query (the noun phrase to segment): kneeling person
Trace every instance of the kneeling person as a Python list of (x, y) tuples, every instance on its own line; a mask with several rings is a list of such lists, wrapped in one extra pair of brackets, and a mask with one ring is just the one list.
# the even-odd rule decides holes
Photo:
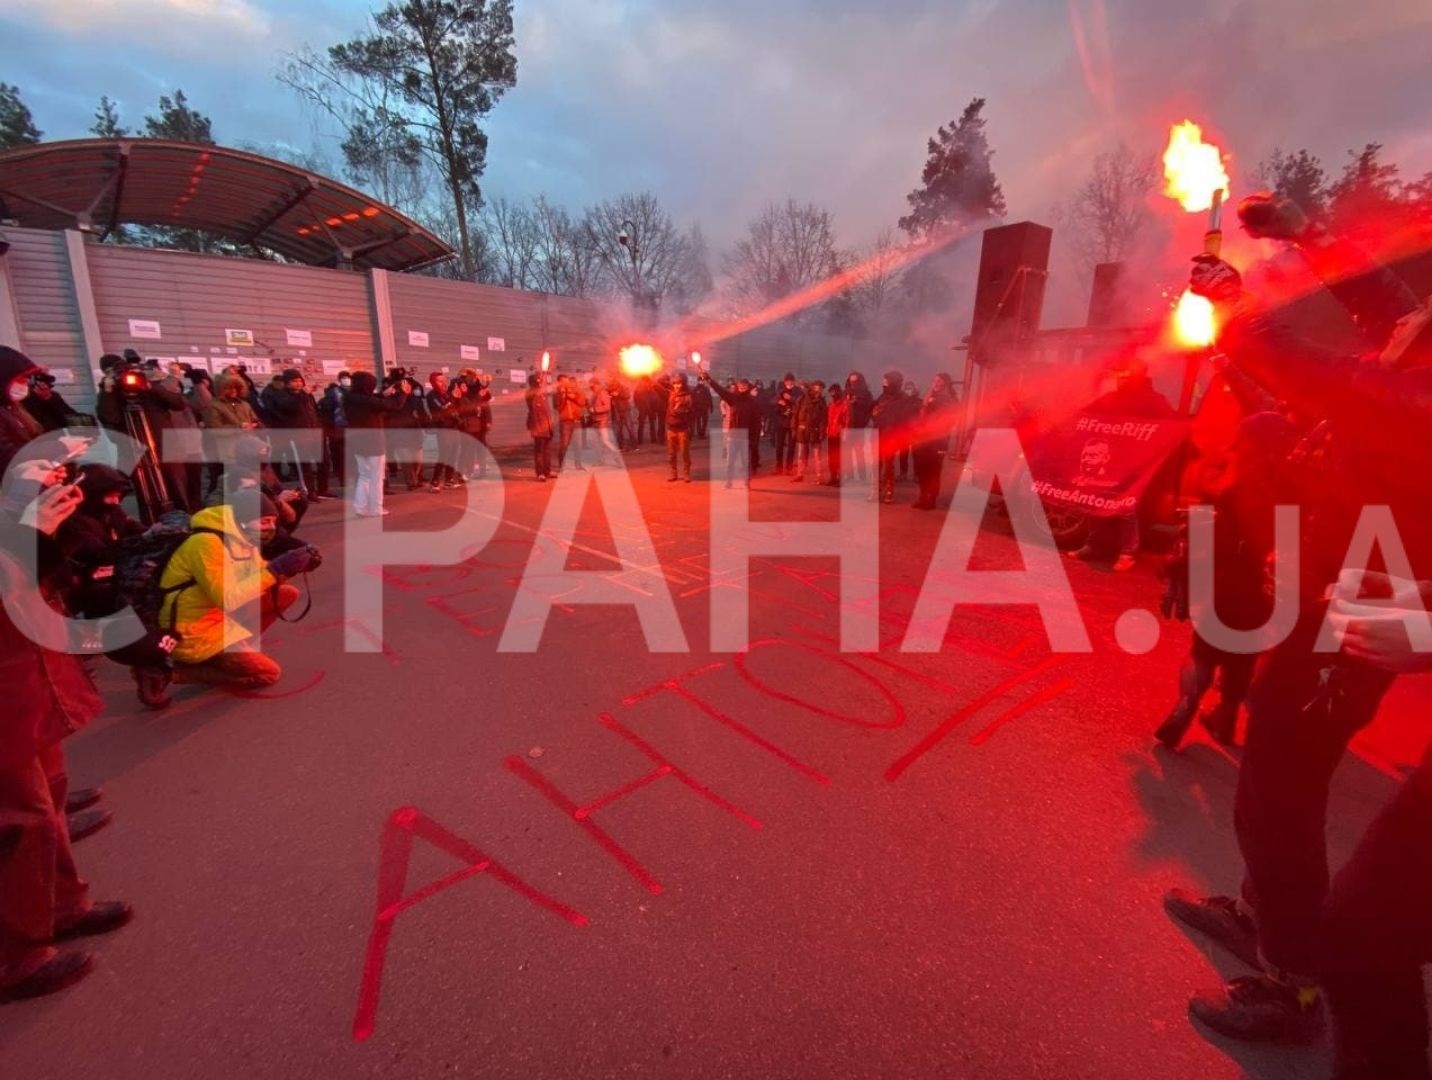
[(180, 640), (172, 655), (176, 681), (252, 688), (273, 685), (283, 674), (279, 664), (256, 648), (253, 632), (239, 616), (257, 611), (260, 630), (268, 626), (298, 599), (298, 589), (285, 580), (306, 571), (314, 561), (313, 550), (304, 546), (265, 562), (259, 548), (277, 529), (277, 507), (264, 495), (253, 499), (239, 500), (239, 507), (225, 505), (205, 509), (192, 517), (193, 535), (176, 550), (166, 566), (160, 583), (167, 596), (160, 613), (162, 626), (173, 626)]

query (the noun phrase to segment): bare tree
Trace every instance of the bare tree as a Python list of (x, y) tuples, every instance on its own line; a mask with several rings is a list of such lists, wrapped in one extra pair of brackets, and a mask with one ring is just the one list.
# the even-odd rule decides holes
[(555, 205), (544, 194), (533, 197), (529, 214), (536, 255), (532, 271), (532, 287), (551, 293), (578, 297), (588, 295), (599, 287), (602, 276), (600, 259), (583, 226), (565, 208)]
[(531, 210), (504, 197), (486, 201), (480, 216), (480, 228), (490, 260), (492, 283), (519, 289), (533, 288), (539, 247), (538, 229)]
[(836, 250), (833, 220), (831, 213), (812, 204), (801, 205), (789, 198), (784, 204), (769, 204), (749, 223), (746, 234), (723, 260), (729, 294), (737, 306), (749, 309), (763, 307), (825, 279), (838, 270), (840, 261)]
[(685, 295), (691, 263), (688, 238), (681, 233), (669, 215), (651, 193), (621, 195), (594, 205), (585, 214), (582, 229), (602, 268), (604, 284), (608, 290), (628, 295), (637, 306), (654, 307), (670, 296)]
[(1089, 176), (1060, 214), (1070, 232), (1083, 275), (1090, 273), (1095, 264), (1122, 260), (1130, 254), (1138, 236), (1150, 220), (1149, 195), (1156, 190), (1158, 171), (1155, 159), (1134, 154), (1124, 143), (1096, 157)]

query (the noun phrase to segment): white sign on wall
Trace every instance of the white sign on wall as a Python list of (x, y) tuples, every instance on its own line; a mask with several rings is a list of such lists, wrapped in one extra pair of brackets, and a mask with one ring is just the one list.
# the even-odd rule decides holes
[(74, 385), (76, 380), (74, 371), (70, 369), (58, 369), (48, 371), (48, 373), (54, 380), (56, 385)]
[(135, 339), (150, 340), (160, 340), (162, 336), (161, 324), (157, 321), (149, 320), (129, 319), (128, 324), (130, 337)]
[(526, 385), (528, 376), (527, 373), (520, 369), (512, 369), (509, 373), (509, 378), (512, 383), (519, 385)]
[(267, 376), (272, 374), (272, 364), (269, 358), (248, 357), (245, 361), (249, 375), (262, 375)]
[(429, 336), (427, 332), (409, 330), (407, 335), (409, 346), (425, 348), (429, 347)]
[(286, 343), (291, 346), (295, 346), (307, 348), (313, 346), (313, 339), (312, 332), (308, 330), (285, 329)]
[(505, 352), (505, 338), (489, 337), (487, 340), (487, 348), (489, 352)]
[(480, 361), (480, 350), (478, 346), (464, 345), (460, 345), (460, 356), (462, 360), (476, 362)]
[(322, 360), (322, 367), (323, 373), (327, 376), (331, 376), (335, 377), (341, 372), (348, 369), (345, 361), (341, 360)]

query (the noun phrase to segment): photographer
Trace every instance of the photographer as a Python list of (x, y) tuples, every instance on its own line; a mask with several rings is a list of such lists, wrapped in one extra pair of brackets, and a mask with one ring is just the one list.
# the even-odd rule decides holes
[(422, 454), (426, 416), (422, 390), (405, 369), (396, 367), (385, 381), (385, 393), (391, 392), (391, 398), (397, 405), (387, 416), (386, 431), (387, 451), (395, 460), (389, 463), (410, 492), (422, 488)]
[(435, 372), (429, 375), (429, 389), (426, 396), (426, 411), (429, 425), (435, 434), (437, 457), (431, 475), (430, 491), (436, 493), (445, 488), (456, 488), (467, 478), (456, 468), (462, 440), (459, 430), (461, 418), (454, 392), (445, 373)]
[(234, 503), (202, 510), (191, 519), (194, 533), (177, 548), (164, 570), (159, 583), (167, 595), (160, 612), (161, 625), (174, 627), (180, 640), (172, 655), (176, 682), (258, 688), (275, 684), (283, 673), (279, 664), (252, 645), (253, 632), (243, 623), (257, 615), (260, 630), (266, 628), (297, 600), (299, 591), (286, 580), (316, 567), (317, 551), (305, 545), (266, 561), (259, 548), (277, 535), (278, 508), (267, 496), (255, 493)]
[(46, 432), (57, 431), (65, 428), (73, 411), (61, 396), (54, 389), (56, 380), (52, 375), (42, 372), (31, 376), (29, 392), (20, 403)]
[[(1237, 980), (1222, 990), (1194, 998), (1190, 1012), (1218, 1033), (1245, 1039), (1304, 1038), (1323, 1025), (1318, 979), (1331, 969), (1325, 943), (1329, 878), (1325, 825), (1330, 780), (1352, 737), (1373, 720), (1394, 673), (1348, 647), (1338, 654), (1316, 649), (1327, 608), (1324, 596), (1335, 581), (1365, 507), (1389, 507), (1416, 578), (1432, 578), (1432, 451), (1425, 434), (1432, 415), (1432, 350), (1407, 353), (1393, 323), (1373, 317), (1359, 322), (1389, 330), (1376, 361), (1368, 362), (1298, 339), (1244, 291), (1237, 270), (1210, 255), (1196, 259), (1191, 288), (1214, 302), (1228, 318), (1218, 343), (1235, 367), (1301, 413), (1325, 418), (1333, 441), (1321, 473), (1306, 478), (1300, 617), (1291, 635), (1270, 652), (1250, 691), (1247, 743), (1239, 778), (1235, 822), (1247, 874), (1244, 889), (1252, 914), (1227, 897), (1199, 900), (1176, 892), (1165, 900), (1170, 913), (1243, 955), (1262, 959), (1268, 974)], [(1361, 1000), (1331, 998), (1338, 1015), (1340, 1077), (1425, 1077), (1427, 1033), (1420, 990), (1411, 991), (1403, 967), (1380, 980), (1366, 969)], [(1399, 941), (1404, 965), (1427, 960), (1432, 933), (1432, 891), (1416, 870), (1418, 916), (1399, 924), (1409, 936)], [(1293, 214), (1277, 212), (1285, 201), (1255, 196), (1239, 208), (1250, 235), (1299, 240), (1279, 227)], [(1420, 1020), (1369, 1040), (1367, 1029), (1342, 1023), (1346, 1010)], [(1360, 300), (1371, 314), (1392, 298), (1385, 277), (1364, 279)], [(1407, 846), (1404, 857), (1426, 867), (1426, 851)], [(1408, 901), (1388, 893), (1389, 917)]]

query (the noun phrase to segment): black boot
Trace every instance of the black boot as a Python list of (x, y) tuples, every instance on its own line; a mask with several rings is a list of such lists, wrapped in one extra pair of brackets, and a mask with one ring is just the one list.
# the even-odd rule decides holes
[(1155, 739), (1171, 750), (1176, 750), (1190, 727), (1197, 711), (1198, 702), (1183, 696), (1165, 720), (1155, 732)]

